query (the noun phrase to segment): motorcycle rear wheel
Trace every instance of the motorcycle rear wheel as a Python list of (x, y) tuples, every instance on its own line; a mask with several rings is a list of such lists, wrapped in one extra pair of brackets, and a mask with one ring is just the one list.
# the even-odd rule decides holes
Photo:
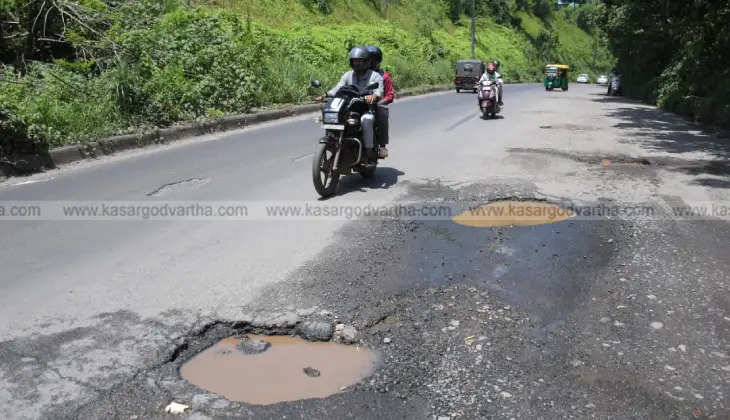
[(333, 196), (336, 192), (339, 182), (340, 175), (332, 170), (336, 150), (331, 144), (322, 143), (317, 146), (317, 150), (313, 159), (312, 172), (313, 182), (315, 189), (319, 195), (325, 198)]

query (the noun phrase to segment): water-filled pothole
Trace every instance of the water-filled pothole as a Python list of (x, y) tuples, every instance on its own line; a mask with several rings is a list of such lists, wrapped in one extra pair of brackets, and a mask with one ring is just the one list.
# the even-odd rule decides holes
[(373, 371), (377, 360), (374, 352), (362, 347), (345, 345), (328, 342), (312, 342), (288, 336), (261, 336), (249, 335), (248, 339), (240, 337), (230, 337), (222, 340), (185, 363), (180, 370), (181, 376), (189, 382), (199, 387), (223, 396), (229, 400), (261, 405), (312, 398), (322, 398), (336, 393), (370, 375)]
[(521, 226), (539, 225), (559, 222), (570, 218), (575, 215), (573, 211), (550, 203), (537, 201), (517, 201), (505, 200), (490, 203), (464, 211), (451, 219), (458, 224), (474, 227)]

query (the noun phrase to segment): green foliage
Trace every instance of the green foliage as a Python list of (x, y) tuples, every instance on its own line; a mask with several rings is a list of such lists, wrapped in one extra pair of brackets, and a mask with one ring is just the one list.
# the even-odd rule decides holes
[(447, 0), (448, 8), (448, 15), (450, 20), (454, 23), (459, 22), (462, 13), (466, 11), (463, 4), (463, 0)]
[[(378, 44), (386, 54), (383, 65), (392, 75), (397, 90), (432, 84), (449, 83), (453, 78), (453, 61), (470, 56), (470, 26), (452, 24), (471, 11), (471, 0), (299, 0), (253, 0), (245, 2), (222, 0), (67, 0), (58, 4), (70, 5), (68, 11), (84, 18), (82, 24), (69, 24), (61, 42), (65, 47), (45, 57), (45, 43), (34, 46), (35, 61), (27, 61), (27, 67), (0, 67), (0, 103), (5, 125), (23, 133), (27, 141), (54, 146), (134, 131), (140, 127), (166, 126), (182, 120), (213, 118), (278, 103), (306, 102), (320, 93), (309, 86), (312, 79), (320, 79), (325, 86), (333, 86), (348, 66), (345, 53), (354, 45)], [(544, 63), (534, 40), (547, 25), (526, 11), (515, 14), (509, 1), (479, 0), (476, 56), (484, 60), (501, 59), (504, 78), (509, 81), (537, 81)], [(589, 36), (567, 21), (560, 21), (556, 31), (561, 41), (557, 53), (570, 60), (587, 55)], [(0, 54), (0, 59), (11, 64), (26, 52), (22, 42), (7, 55)], [(35, 0), (0, 0), (0, 5), (13, 4), (15, 14), (23, 11), (17, 5), (43, 5)], [(573, 37), (578, 46), (575, 51), (562, 48)], [(52, 10), (48, 15), (58, 23), (61, 15)]]
[(493, 17), (496, 23), (502, 25), (506, 25), (511, 24), (511, 11), (508, 4), (506, 0), (494, 0), (488, 3), (488, 8), (490, 13)]
[(28, 137), (33, 140), (46, 142), (52, 146), (62, 145), (69, 140), (77, 140), (93, 133), (111, 134), (114, 127), (118, 127), (120, 123), (116, 107), (111, 97), (104, 92), (104, 84), (101, 79), (91, 78), (56, 67), (44, 64), (31, 64), (28, 69), (28, 74), (21, 78), (7, 71), (2, 75), (11, 82), (0, 83), (0, 108), (13, 110), (28, 128)]
[(326, 15), (331, 13), (331, 9), (330, 7), (329, 0), (299, 0), (307, 7), (311, 9), (315, 8)]
[(690, 8), (686, 3), (651, 0), (639, 2), (623, 0), (614, 0), (597, 7), (597, 21), (608, 36), (610, 46), (618, 61), (618, 71), (623, 74), (622, 80), (626, 92), (631, 95), (654, 101), (664, 108), (691, 116), (701, 121), (712, 122), (730, 126), (728, 111), (730, 107), (730, 71), (728, 65), (730, 61), (730, 5), (727, 1), (715, 0), (691, 2)]
[(592, 26), (587, 13), (585, 10), (580, 10), (578, 13), (576, 20), (576, 24), (579, 25), (577, 26), (586, 32), (591, 32), (592, 30)]
[(532, 9), (534, 15), (541, 19), (545, 20), (551, 15), (552, 11), (552, 4), (550, 0), (535, 0)]

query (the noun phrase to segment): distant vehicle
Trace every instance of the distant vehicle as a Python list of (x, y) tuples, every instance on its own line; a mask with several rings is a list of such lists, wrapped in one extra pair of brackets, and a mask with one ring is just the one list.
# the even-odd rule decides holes
[(607, 76), (606, 75), (602, 75), (600, 76), (599, 76), (596, 83), (599, 84), (603, 85), (607, 85), (609, 81)]
[(586, 84), (590, 82), (590, 79), (588, 75), (586, 74), (581, 74), (577, 77), (576, 82), (579, 83), (584, 83)]
[(469, 90), (475, 93), (477, 92), (476, 85), (481, 76), (485, 71), (485, 63), (480, 60), (461, 60), (456, 62), (455, 75), (455, 84), (456, 92), (458, 93), (462, 90)]
[(617, 96), (622, 95), (622, 92), (621, 79), (619, 75), (613, 75), (611, 81), (609, 82), (607, 94), (610, 96)]
[(545, 66), (545, 75), (544, 84), (546, 91), (551, 91), (554, 89), (560, 88), (564, 91), (568, 91), (568, 76), (569, 66), (557, 64), (549, 64)]

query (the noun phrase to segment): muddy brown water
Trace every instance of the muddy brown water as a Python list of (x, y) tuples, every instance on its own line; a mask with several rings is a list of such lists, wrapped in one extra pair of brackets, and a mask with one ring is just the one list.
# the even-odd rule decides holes
[[(228, 337), (202, 352), (183, 365), (180, 370), (181, 376), (189, 382), (199, 387), (223, 396), (228, 400), (261, 405), (312, 398), (322, 398), (334, 394), (372, 374), (377, 360), (375, 353), (363, 347), (343, 345), (329, 342), (312, 342), (288, 336), (262, 336), (248, 335), (249, 339), (267, 341), (272, 345), (262, 353), (250, 355), (238, 351), (236, 347), (242, 340), (238, 337)], [(307, 367), (319, 372), (319, 376), (311, 376), (304, 372)]]
[(486, 204), (473, 209), (464, 211), (452, 218), (453, 222), (462, 225), (474, 227), (523, 226), (532, 226), (559, 222), (570, 218), (575, 215), (573, 211), (547, 202), (531, 201), (510, 201), (506, 200)]

